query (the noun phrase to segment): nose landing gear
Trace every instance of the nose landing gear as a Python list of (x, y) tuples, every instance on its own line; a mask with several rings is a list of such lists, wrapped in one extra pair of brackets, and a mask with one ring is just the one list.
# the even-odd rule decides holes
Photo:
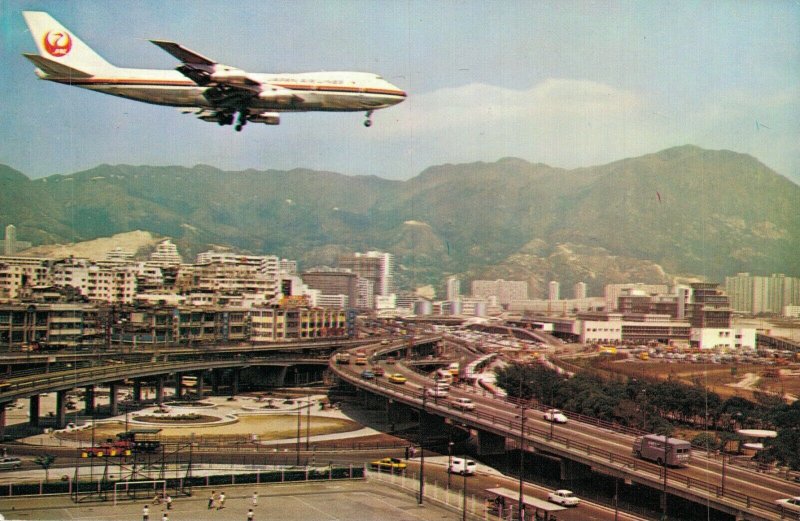
[(364, 122), (364, 126), (367, 127), (371, 127), (372, 125), (372, 121), (371, 119), (373, 112), (371, 109), (370, 111), (366, 112), (366, 119)]

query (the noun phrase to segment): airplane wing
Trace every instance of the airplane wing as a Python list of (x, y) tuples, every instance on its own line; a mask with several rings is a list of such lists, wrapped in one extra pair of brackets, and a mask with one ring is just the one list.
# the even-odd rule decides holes
[(213, 87), (206, 92), (206, 98), (213, 103), (222, 106), (240, 106), (249, 99), (255, 97), (280, 104), (289, 104), (303, 100), (291, 90), (267, 83), (263, 83), (252, 78), (246, 71), (218, 63), (175, 42), (159, 40), (150, 41), (178, 59), (183, 63), (177, 70), (201, 86)]
[(164, 40), (149, 40), (185, 64), (204, 65), (210, 66), (218, 63), (177, 43)]

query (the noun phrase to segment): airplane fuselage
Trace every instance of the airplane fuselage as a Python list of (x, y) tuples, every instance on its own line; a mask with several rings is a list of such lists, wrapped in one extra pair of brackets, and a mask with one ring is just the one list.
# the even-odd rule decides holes
[[(353, 72), (314, 72), (293, 74), (248, 73), (249, 78), (286, 89), (297, 95), (288, 100), (252, 98), (247, 101), (248, 108), (278, 112), (313, 111), (364, 111), (389, 107), (403, 101), (406, 93), (374, 74)], [(100, 71), (87, 78), (69, 78), (49, 77), (45, 74), (38, 75), (43, 79), (88, 89), (94, 91), (153, 104), (182, 107), (219, 108), (219, 104), (209, 101), (206, 95), (211, 87), (199, 86), (179, 72), (166, 70), (115, 68), (106, 72)]]

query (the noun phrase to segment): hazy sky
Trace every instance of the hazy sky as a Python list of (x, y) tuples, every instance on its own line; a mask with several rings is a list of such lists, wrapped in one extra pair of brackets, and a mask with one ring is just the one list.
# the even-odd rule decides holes
[[(3, 72), (0, 76), (0, 161), (32, 177), (79, 171), (101, 164), (193, 165), (203, 163), (226, 169), (289, 169), (297, 167), (405, 179), (434, 164), (493, 161), (507, 155), (566, 168), (599, 164), (688, 143), (750, 154), (797, 183), (800, 177), (800, 0), (590, 2), (377, 0), (349, 1), (69, 1), (0, 1), (0, 36)], [(410, 94), (403, 104), (376, 112), (372, 128), (362, 127), (363, 113), (284, 114), (279, 127), (250, 124), (241, 133), (182, 114), (175, 108), (159, 107), (38, 80), (21, 53), (36, 51), (20, 11), (46, 10), (109, 61), (118, 66), (168, 69), (177, 66), (176, 60), (146, 40), (153, 38), (174, 40), (220, 62), (255, 72), (299, 72), (321, 70), (352, 70), (378, 73)]]

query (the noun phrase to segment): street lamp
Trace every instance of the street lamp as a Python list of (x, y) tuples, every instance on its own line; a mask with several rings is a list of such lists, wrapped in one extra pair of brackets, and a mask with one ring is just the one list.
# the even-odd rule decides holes
[(423, 416), (425, 413), (426, 399), (426, 395), (423, 389), (422, 398), (422, 409), (419, 415), (419, 432), (420, 454), (420, 463), (419, 486), (419, 491), (418, 504), (423, 505), (424, 489), (424, 437), (423, 439), (424, 432), (422, 424), (423, 420)]
[(664, 434), (664, 446), (663, 469), (664, 473), (663, 482), (662, 503), (663, 501), (662, 510), (663, 510), (662, 517), (662, 521), (667, 521), (667, 477), (668, 479), (667, 472), (668, 448), (668, 434)]
[(452, 458), (452, 452), (454, 444), (454, 441), (448, 441), (448, 454), (447, 483), (447, 490), (449, 491), (451, 487), (451, 480)]
[(519, 389), (520, 411), (520, 445), (519, 468), (519, 515), (520, 521), (524, 521), (525, 512), (524, 503), (523, 482), (524, 460), (524, 428), (526, 416), (526, 412), (525, 403), (522, 397), (522, 379), (520, 376)]
[(466, 521), (467, 517), (467, 461), (467, 457), (465, 454), (463, 457), (463, 462), (462, 475), (463, 479), (462, 490), (462, 521)]

